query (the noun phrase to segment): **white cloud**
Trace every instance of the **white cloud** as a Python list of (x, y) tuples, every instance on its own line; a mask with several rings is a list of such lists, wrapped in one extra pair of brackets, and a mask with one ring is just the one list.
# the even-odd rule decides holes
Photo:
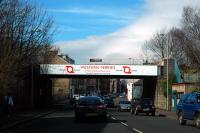
[(142, 58), (141, 47), (146, 39), (150, 37), (156, 32), (162, 29), (168, 29), (174, 26), (180, 26), (180, 22), (182, 10), (184, 6), (194, 6), (199, 5), (199, 0), (169, 0), (165, 1), (161, 0), (146, 0), (145, 10), (146, 14), (134, 22), (130, 25), (113, 33), (107, 35), (101, 36), (91, 36), (87, 38), (82, 40), (57, 42), (56, 45), (60, 47), (62, 53), (66, 53), (76, 60), (77, 63), (86, 63), (89, 58), (97, 58), (121, 60), (127, 60), (129, 57), (137, 59)]

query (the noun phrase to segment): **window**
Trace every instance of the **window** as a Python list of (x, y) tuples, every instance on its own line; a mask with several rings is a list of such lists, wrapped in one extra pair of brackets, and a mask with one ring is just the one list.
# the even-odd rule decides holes
[(190, 100), (190, 104), (194, 104), (196, 101), (196, 95), (191, 95)]
[(181, 97), (185, 94), (182, 92), (177, 92), (177, 99), (181, 99)]
[(192, 94), (188, 95), (188, 97), (186, 99), (186, 103), (189, 104), (194, 104), (194, 103), (196, 100), (196, 96)]
[(200, 103), (200, 95), (197, 95), (197, 102)]
[(185, 95), (181, 95), (180, 101), (178, 102), (182, 103), (185, 103), (188, 96), (187, 94)]

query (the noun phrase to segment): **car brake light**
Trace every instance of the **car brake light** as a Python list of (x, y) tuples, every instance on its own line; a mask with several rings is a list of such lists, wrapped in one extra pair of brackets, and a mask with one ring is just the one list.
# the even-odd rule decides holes
[(105, 105), (98, 105), (97, 108), (105, 108)]
[(82, 105), (79, 105), (78, 108), (84, 108), (86, 106)]

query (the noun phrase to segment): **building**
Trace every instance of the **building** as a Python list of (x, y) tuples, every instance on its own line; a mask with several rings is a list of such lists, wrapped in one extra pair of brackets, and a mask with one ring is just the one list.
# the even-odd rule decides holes
[(105, 95), (105, 94), (109, 93), (110, 88), (109, 83), (110, 79), (104, 78), (106, 79), (96, 78), (73, 78), (71, 84), (71, 98), (73, 94), (86, 95), (95, 95), (97, 92), (101, 94), (101, 95)]
[(113, 79), (109, 79), (109, 85), (110, 85), (109, 89), (109, 93), (115, 94), (119, 94), (122, 90), (121, 89), (121, 83), (120, 79), (115, 79), (111, 78)]
[[(178, 103), (183, 94), (189, 93), (193, 91), (197, 86), (195, 83), (175, 83), (173, 84), (172, 85), (172, 92), (176, 92), (176, 97), (177, 101), (176, 102)], [(174, 101), (175, 103), (174, 98), (172, 95), (172, 108), (174, 108)]]
[[(53, 101), (54, 103), (65, 99), (66, 98), (70, 96), (70, 85), (71, 79), (67, 78), (53, 78), (51, 79), (52, 83), (51, 82), (52, 86), (52, 93)], [(48, 64), (73, 64), (76, 62), (72, 59), (67, 55), (63, 55), (63, 54), (61, 55), (55, 54), (55, 56), (52, 56), (50, 60), (49, 59)]]

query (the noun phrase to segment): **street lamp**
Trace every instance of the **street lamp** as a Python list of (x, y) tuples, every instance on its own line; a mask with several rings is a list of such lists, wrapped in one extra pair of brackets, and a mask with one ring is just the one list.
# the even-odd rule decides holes
[(169, 46), (168, 45), (170, 44), (167, 43), (167, 110), (169, 110), (169, 68), (168, 70), (169, 64), (169, 59), (168, 61), (169, 57), (169, 52), (168, 54), (169, 50)]
[(129, 57), (128, 60), (129, 58), (131, 66), (133, 63), (134, 65), (133, 58)]

